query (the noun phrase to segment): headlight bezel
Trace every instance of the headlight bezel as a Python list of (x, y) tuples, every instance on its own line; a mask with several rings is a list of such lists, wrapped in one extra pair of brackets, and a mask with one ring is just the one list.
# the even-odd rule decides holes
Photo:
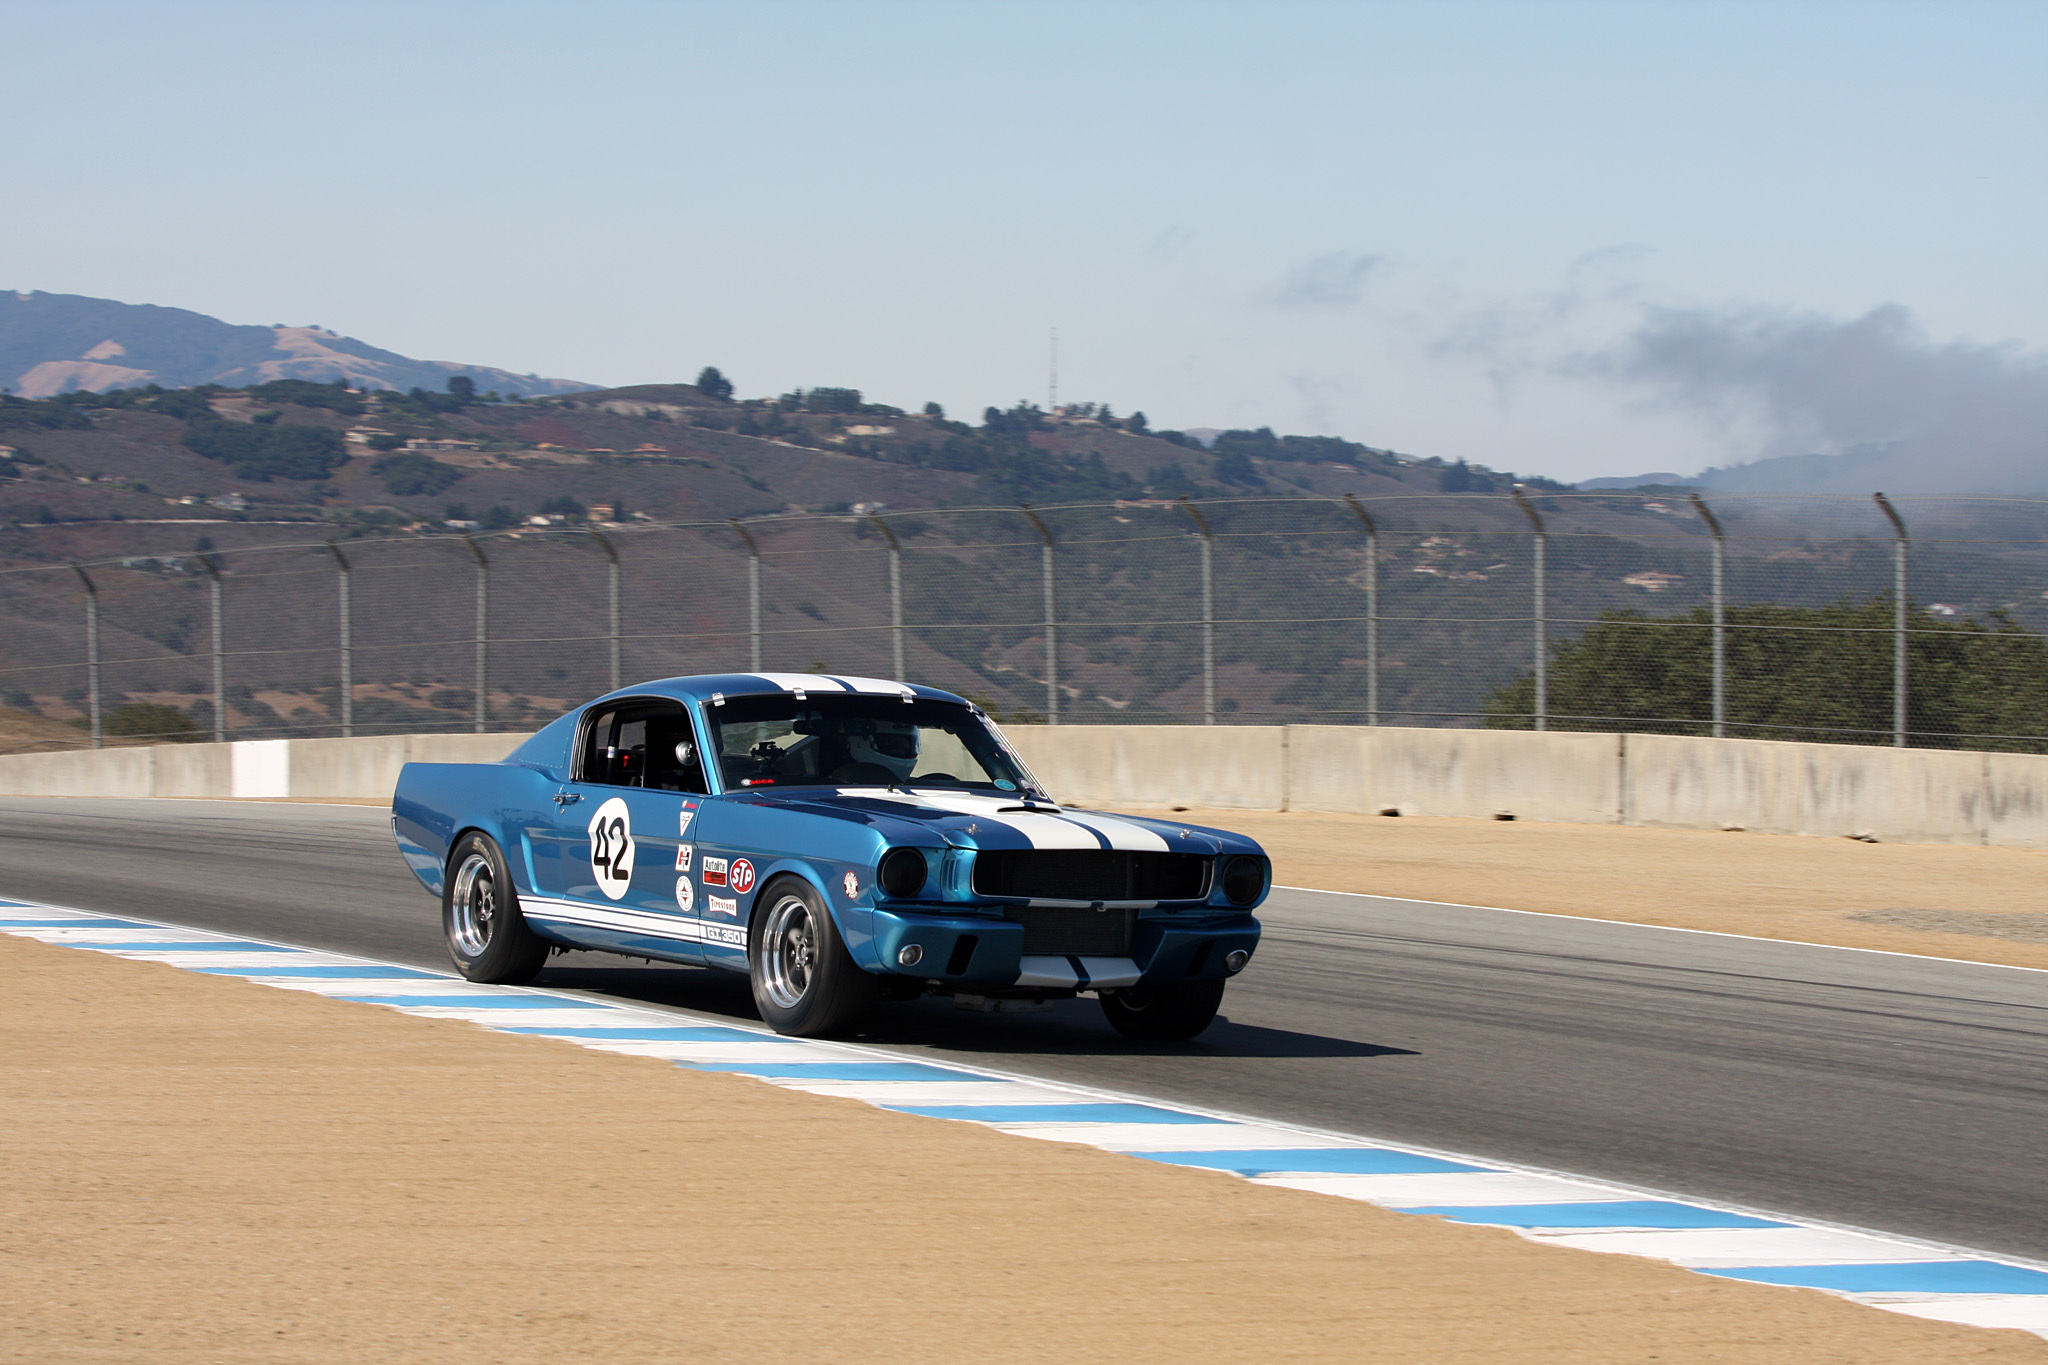
[(1225, 901), (1234, 907), (1248, 909), (1255, 905), (1265, 890), (1268, 873), (1266, 859), (1250, 854), (1237, 854), (1227, 857), (1219, 871), (1217, 885)]
[(931, 859), (925, 850), (912, 846), (897, 846), (886, 851), (877, 862), (874, 883), (878, 891), (888, 898), (901, 900), (915, 898), (929, 882), (932, 864)]

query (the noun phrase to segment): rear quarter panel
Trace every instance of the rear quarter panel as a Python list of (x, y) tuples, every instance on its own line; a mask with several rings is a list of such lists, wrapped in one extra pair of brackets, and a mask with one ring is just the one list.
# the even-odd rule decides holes
[(506, 856), (517, 891), (532, 893), (534, 885), (530, 831), (549, 818), (549, 802), (559, 783), (548, 773), (524, 765), (407, 763), (401, 771), (394, 792), (392, 810), (393, 835), (408, 866), (431, 894), (441, 896), (449, 852), (457, 839), (469, 829), (481, 830), (499, 844)]

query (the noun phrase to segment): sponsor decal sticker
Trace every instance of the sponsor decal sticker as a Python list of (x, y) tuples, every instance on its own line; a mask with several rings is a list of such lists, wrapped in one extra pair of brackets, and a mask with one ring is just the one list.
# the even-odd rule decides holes
[(855, 873), (848, 870), (843, 876), (842, 885), (846, 898), (852, 900), (857, 898), (859, 891), (859, 883)]
[(697, 808), (697, 802), (685, 800), (682, 804), (679, 820), (678, 836), (687, 836)]
[(701, 860), (701, 876), (705, 886), (726, 886), (728, 882), (728, 859), (707, 856)]
[(694, 911), (695, 894), (693, 884), (687, 876), (679, 876), (676, 881), (675, 898), (679, 909), (686, 914)]
[(745, 926), (731, 925), (707, 924), (703, 931), (703, 939), (704, 943), (742, 948), (746, 947), (747, 931)]
[(735, 899), (715, 896), (708, 896), (707, 901), (707, 909), (710, 914), (737, 915), (737, 903)]
[(630, 888), (634, 856), (630, 811), (623, 799), (614, 797), (600, 805), (588, 824), (590, 865), (598, 888), (610, 900), (621, 900)]
[(690, 844), (685, 843), (678, 845), (675, 863), (675, 870), (679, 872), (687, 872), (691, 870), (693, 858), (694, 846)]
[(751, 863), (746, 858), (732, 860), (729, 876), (729, 885), (731, 890), (738, 894), (744, 894), (751, 890), (755, 880), (755, 871)]

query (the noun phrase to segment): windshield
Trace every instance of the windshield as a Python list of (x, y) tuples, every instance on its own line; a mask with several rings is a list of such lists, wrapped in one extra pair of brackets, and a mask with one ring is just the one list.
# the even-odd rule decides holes
[(958, 703), (869, 696), (779, 696), (734, 698), (704, 709), (727, 791), (803, 785), (866, 786), (903, 785), (990, 789), (1008, 792), (1034, 790), (1028, 775), (979, 716)]

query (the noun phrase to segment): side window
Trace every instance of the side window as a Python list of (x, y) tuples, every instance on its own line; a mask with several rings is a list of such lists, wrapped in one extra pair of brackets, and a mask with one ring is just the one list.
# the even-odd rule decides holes
[(701, 794), (709, 792), (689, 717), (681, 704), (671, 701), (627, 702), (597, 713), (588, 726), (578, 774), (581, 782)]

